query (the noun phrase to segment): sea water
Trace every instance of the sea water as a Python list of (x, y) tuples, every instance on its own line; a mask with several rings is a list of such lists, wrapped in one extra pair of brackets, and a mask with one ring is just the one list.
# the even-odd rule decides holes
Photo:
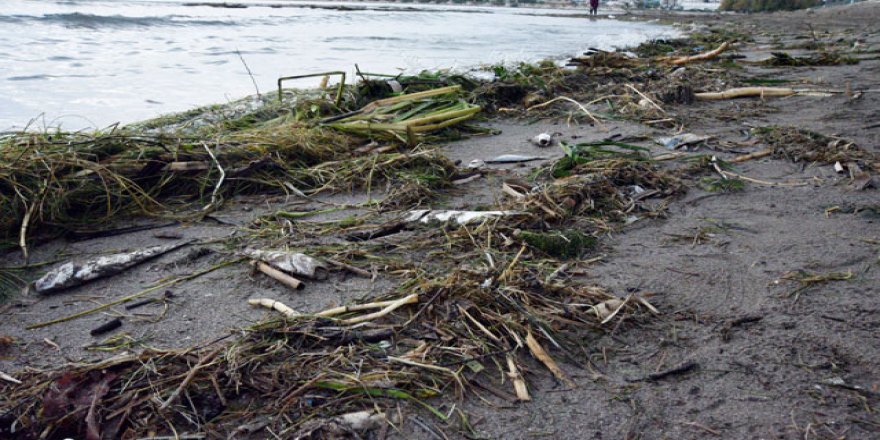
[[(117, 122), (126, 123), (207, 104), (220, 103), (256, 92), (272, 93), (278, 77), (337, 70), (353, 73), (356, 63), (362, 71), (392, 74), (430, 69), (466, 70), (489, 64), (510, 63), (576, 55), (590, 47), (609, 49), (628, 46), (653, 38), (667, 38), (677, 35), (674, 29), (656, 24), (572, 16), (582, 10), (564, 10), (360, 3), (308, 3), (279, 0), (228, 0), (234, 4), (212, 1), (150, 0), (1, 0), (0, 5), (0, 132), (21, 128), (42, 129), (59, 126), (65, 129), (101, 128)], [(316, 86), (317, 78), (294, 85)]]

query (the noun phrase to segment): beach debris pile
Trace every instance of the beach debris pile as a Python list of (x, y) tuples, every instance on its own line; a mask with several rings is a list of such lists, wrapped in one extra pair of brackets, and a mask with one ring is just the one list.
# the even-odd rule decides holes
[[(726, 35), (700, 48), (667, 41), (635, 50), (640, 55), (596, 50), (572, 60), (573, 71), (551, 63), (494, 69), (496, 80), (483, 82), (436, 74), (390, 77), (339, 88), (338, 101), (319, 94), (292, 103), (282, 89), (280, 102), (266, 101), (262, 110), (249, 108), (224, 121), (191, 114), (142, 125), (140, 131), (117, 126), (100, 133), (20, 133), (0, 139), (0, 238), (26, 254), (32, 239), (67, 234), (90, 236), (107, 232), (87, 225), (140, 214), (184, 222), (202, 221), (234, 194), (273, 192), (308, 202), (329, 193), (362, 191), (369, 197), (352, 217), (310, 222), (302, 217), (336, 211), (274, 212), (239, 228), (243, 235), (213, 242), (186, 242), (61, 264), (32, 285), (37, 291), (52, 292), (116, 274), (147, 260), (189, 245), (212, 246), (219, 260), (138, 291), (70, 315), (30, 325), (31, 329), (52, 326), (123, 305), (167, 303), (172, 287), (232, 265), (248, 266), (290, 288), (285, 297), (256, 295), (242, 301), (264, 312), (267, 319), (198, 346), (182, 349), (159, 349), (118, 333), (90, 347), (119, 354), (104, 360), (0, 374), (0, 435), (27, 438), (231, 438), (272, 435), (279, 438), (339, 438), (394, 425), (401, 402), (437, 424), (473, 439), (480, 436), (456, 402), (477, 393), (511, 404), (531, 400), (535, 377), (543, 373), (565, 387), (577, 386), (569, 369), (584, 365), (585, 341), (662, 312), (652, 304), (654, 293), (637, 289), (616, 293), (578, 277), (591, 264), (602, 259), (603, 238), (636, 221), (665, 216), (667, 203), (684, 193), (686, 180), (718, 174), (705, 186), (730, 191), (747, 181), (730, 169), (732, 163), (772, 156), (876, 171), (876, 159), (852, 143), (778, 128), (758, 133), (771, 149), (746, 154), (727, 163), (709, 155), (694, 156), (687, 167), (662, 166), (646, 147), (613, 139), (572, 144), (545, 132), (532, 139), (543, 154), (558, 146), (564, 155), (501, 154), (465, 164), (450, 161), (433, 143), (456, 138), (479, 113), (564, 117), (602, 129), (611, 118), (631, 119), (658, 128), (678, 128), (682, 121), (672, 107), (710, 99), (783, 94), (766, 86), (749, 89), (736, 73), (711, 71), (700, 64), (726, 62), (735, 45)], [(380, 274), (395, 285), (354, 302), (308, 313), (290, 306), (290, 298), (308, 284), (333, 283), (336, 271), (373, 280)], [(439, 199), (441, 191), (489, 175), (488, 164), (515, 164), (545, 160), (526, 178), (500, 173), (492, 181), (502, 195), (491, 205), (455, 209), (427, 203)], [(669, 150), (706, 147), (709, 137), (678, 130), (656, 140)], [(632, 381), (653, 380), (697, 369), (693, 361)], [(98, 336), (122, 326), (116, 317), (93, 331)], [(160, 127), (186, 127), (191, 120), (201, 121), (195, 129), (171, 134)], [(14, 271), (0, 271), (0, 282), (19, 286)], [(787, 277), (804, 285), (838, 278)]]

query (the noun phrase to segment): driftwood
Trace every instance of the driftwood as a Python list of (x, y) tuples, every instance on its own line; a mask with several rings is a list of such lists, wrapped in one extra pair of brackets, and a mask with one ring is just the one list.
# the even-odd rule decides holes
[[(333, 308), (314, 314), (314, 316), (323, 317), (327, 318), (349, 312), (376, 309), (382, 309), (373, 313), (343, 320), (342, 323), (349, 324), (354, 324), (368, 321), (382, 317), (387, 315), (401, 306), (418, 302), (419, 298), (419, 294), (412, 294), (395, 300), (382, 301), (350, 306), (342, 306)], [(248, 304), (258, 306), (269, 308), (277, 311), (289, 318), (293, 318), (304, 315), (294, 310), (288, 306), (278, 301), (266, 298), (248, 300)]]
[(766, 149), (738, 156), (730, 160), (729, 162), (734, 163), (739, 163), (751, 160), (765, 157), (773, 154), (774, 149)]
[(717, 48), (711, 51), (705, 52), (697, 55), (675, 58), (668, 61), (674, 65), (682, 65), (694, 62), (708, 60), (716, 57), (722, 53), (729, 48), (731, 42), (724, 42)]
[(743, 97), (782, 97), (795, 95), (799, 92), (790, 88), (766, 87), (743, 87), (730, 89), (720, 92), (709, 92), (695, 93), (695, 98), (699, 100), (720, 100), (733, 99)]

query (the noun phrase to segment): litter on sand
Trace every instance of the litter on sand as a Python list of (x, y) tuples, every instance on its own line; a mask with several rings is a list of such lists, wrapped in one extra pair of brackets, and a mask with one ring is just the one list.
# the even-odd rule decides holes
[(663, 146), (668, 149), (675, 150), (684, 146), (696, 144), (710, 139), (710, 136), (702, 136), (689, 133), (682, 134), (670, 137), (661, 137), (654, 139), (658, 144)]

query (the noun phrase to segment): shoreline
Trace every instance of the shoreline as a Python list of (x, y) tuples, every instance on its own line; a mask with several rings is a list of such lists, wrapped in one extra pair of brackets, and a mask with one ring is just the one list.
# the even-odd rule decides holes
[[(460, 96), (493, 116), (481, 123), (488, 134), (453, 140), (449, 131), (420, 147), (405, 146), (409, 132), (395, 140), (337, 136), (328, 130), (320, 141), (296, 139), (298, 150), (328, 143), (348, 153), (313, 151), (308, 174), (234, 174), (277, 163), (265, 131), (301, 129), (317, 108), (306, 103), (298, 111), (227, 120), (222, 130), (195, 141), (190, 151), (184, 136), (164, 140), (179, 162), (206, 163), (199, 202), (213, 204), (217, 173), (211, 159), (199, 151), (204, 139), (213, 139), (226, 176), (252, 186), (275, 175), (287, 193), (229, 194), (222, 208), (196, 221), (142, 223), (150, 228), (97, 237), (34, 243), (32, 261), (198, 239), (193, 248), (51, 297), (15, 296), (0, 311), (9, 318), (0, 327), (14, 342), (0, 347), (0, 370), (26, 384), (0, 382), (0, 395), (39, 396), (37, 385), (64, 372), (88, 379), (98, 361), (120, 353), (131, 355), (102, 368), (138, 381), (132, 366), (147, 361), (175, 379), (134, 411), (150, 415), (159, 400), (202, 421), (207, 436), (232, 431), (257, 416), (219, 401), (258, 402), (270, 414), (290, 412), (290, 421), (274, 419), (250, 435), (258, 437), (270, 431), (293, 435), (340, 436), (350, 427), (332, 416), (380, 407), (384, 414), (370, 432), (386, 432), (391, 438), (431, 438), (441, 434), (527, 439), (531, 433), (552, 432), (557, 438), (583, 438), (585, 435), (699, 438), (707, 433), (737, 439), (758, 436), (804, 437), (809, 419), (855, 436), (872, 434), (871, 415), (859, 402), (872, 402), (873, 367), (879, 358), (869, 312), (875, 304), (880, 228), (872, 215), (880, 172), (876, 110), (880, 85), (870, 73), (880, 69), (879, 4), (862, 4), (815, 12), (708, 16), (669, 13), (651, 17), (674, 20), (677, 15), (705, 26), (679, 46), (674, 41), (641, 46), (638, 59), (600, 52), (576, 60), (576, 73), (533, 65), (529, 70), (503, 72), (503, 80)], [(208, 270), (232, 260), (245, 248), (292, 248), (343, 264), (330, 270), (329, 279), (306, 279), (306, 289), (293, 291), (240, 263), (173, 285), (173, 297), (157, 300), (148, 317), (117, 309), (36, 330), (23, 327), (106, 303), (162, 280)], [(351, 329), (355, 339), (339, 339), (336, 329), (306, 315), (286, 323), (276, 312), (247, 305), (246, 298), (271, 297), (304, 314), (418, 293), (418, 302)], [(503, 218), (462, 227), (397, 225), (406, 213), (419, 209), (523, 212), (526, 218)], [(702, 94), (736, 87), (780, 87), (801, 92), (774, 98), (765, 90), (757, 98), (702, 100)], [(673, 66), (664, 57), (705, 53), (726, 41), (741, 39), (715, 58)], [(88, 331), (118, 315), (128, 339), (93, 338)], [(486, 160), (501, 154), (544, 157), (524, 164), (486, 164), (467, 171), (474, 158)], [(216, 418), (173, 401), (174, 389), (188, 388), (197, 408), (213, 408), (225, 417)], [(542, 131), (569, 147), (538, 148), (529, 140)], [(220, 143), (260, 154), (242, 159), (225, 158)], [(92, 360), (75, 368), (57, 366), (58, 356)], [(247, 328), (235, 332), (239, 352), (223, 344), (229, 328)], [(657, 139), (686, 144), (675, 150), (659, 145)], [(384, 94), (361, 99), (354, 108), (363, 108)], [(233, 384), (264, 396), (232, 392)], [(0, 400), (0, 408), (15, 410), (13, 400)], [(51, 369), (23, 372), (23, 364)], [(47, 339), (60, 348), (47, 356)], [(193, 370), (189, 387), (179, 384)]]

